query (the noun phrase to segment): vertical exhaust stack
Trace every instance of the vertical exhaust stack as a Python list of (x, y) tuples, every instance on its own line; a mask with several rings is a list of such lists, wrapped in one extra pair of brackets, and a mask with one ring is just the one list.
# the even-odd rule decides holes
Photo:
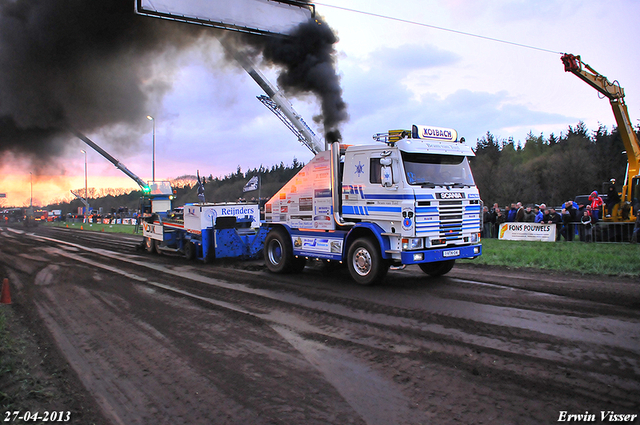
[(342, 218), (341, 203), (341, 187), (342, 185), (340, 173), (340, 164), (341, 146), (339, 140), (335, 139), (331, 144), (331, 161), (330, 166), (332, 202), (333, 216), (334, 220), (338, 226), (355, 225), (355, 223), (347, 222)]

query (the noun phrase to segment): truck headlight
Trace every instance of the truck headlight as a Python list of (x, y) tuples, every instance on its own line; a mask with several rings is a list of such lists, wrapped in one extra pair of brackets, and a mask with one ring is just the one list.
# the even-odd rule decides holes
[(473, 233), (472, 235), (471, 233), (470, 242), (473, 243), (477, 243), (479, 240), (479, 234), (475, 233)]
[(424, 247), (424, 243), (423, 238), (403, 238), (402, 241), (402, 249), (406, 251), (409, 250), (414, 250), (421, 249)]

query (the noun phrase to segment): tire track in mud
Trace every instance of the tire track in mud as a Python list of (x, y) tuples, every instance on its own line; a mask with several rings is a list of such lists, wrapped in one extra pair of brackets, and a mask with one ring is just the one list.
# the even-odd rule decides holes
[[(594, 318), (572, 318), (572, 328), (560, 329), (566, 317), (546, 313), (494, 306), (491, 314), (475, 315), (474, 320), (461, 313), (473, 306), (467, 301), (440, 299), (433, 311), (417, 310), (372, 303), (368, 301), (308, 293), (298, 289), (295, 294), (277, 294), (267, 291), (244, 288), (206, 279), (185, 267), (179, 267), (177, 272), (163, 265), (147, 265), (159, 272), (190, 279), (192, 283), (187, 285), (193, 295), (226, 302), (228, 307), (240, 306), (263, 320), (286, 326), (309, 335), (315, 334), (373, 348), (394, 347), (392, 352), (425, 350), (438, 353), (443, 360), (455, 356), (472, 371), (477, 371), (479, 367), (497, 368), (497, 359), (490, 363), (477, 357), (471, 366), (459, 351), (471, 350), (489, 353), (500, 358), (500, 368), (514, 382), (525, 380), (519, 370), (536, 371), (536, 380), (545, 379), (549, 384), (561, 389), (570, 384), (576, 389), (595, 398), (614, 397), (623, 405), (633, 405), (635, 398), (629, 394), (640, 389), (633, 381), (640, 373), (636, 359), (638, 339), (617, 341), (624, 345), (613, 350), (606, 347), (616, 342), (611, 339), (594, 337), (610, 333), (615, 335), (616, 326), (625, 328), (625, 322), (611, 323), (613, 331), (599, 325), (597, 330), (593, 325)], [(511, 326), (502, 320), (493, 321), (491, 316), (501, 309), (513, 310), (517, 313), (507, 318)], [(275, 302), (279, 310), (289, 312), (287, 319), (263, 313), (273, 309)], [(542, 332), (530, 330), (532, 321), (552, 329)], [(602, 345), (596, 357), (588, 355), (594, 344)], [(589, 381), (576, 382), (575, 376), (587, 373)], [(558, 369), (564, 370), (565, 379), (557, 374)], [(614, 381), (619, 390), (610, 386)], [(632, 329), (623, 329), (627, 335)], [(569, 347), (566, 339), (573, 340)]]
[[(615, 309), (603, 320), (580, 309), (591, 308), (602, 314), (606, 306), (571, 299), (569, 308), (563, 305), (563, 297), (533, 295), (522, 289), (505, 300), (484, 288), (476, 290), (478, 301), (473, 303), (473, 289), (438, 290), (424, 299), (410, 299), (418, 290), (385, 300), (385, 290), (377, 289), (361, 297), (350, 288), (338, 296), (334, 287), (312, 287), (320, 278), (309, 272), (306, 284), (296, 285), (296, 276), (278, 276), (278, 283), (263, 273), (240, 270), (198, 268), (181, 261), (176, 264), (158, 264), (159, 257), (113, 254), (106, 250), (88, 250), (68, 244), (67, 249), (58, 246), (50, 255), (62, 255), (70, 261), (84, 260), (113, 273), (122, 272), (124, 276), (144, 275), (140, 267), (151, 270), (153, 279), (141, 277), (140, 281), (166, 291), (177, 291), (180, 296), (196, 296), (198, 305), (224, 311), (229, 309), (263, 320), (301, 352), (308, 362), (314, 365), (364, 419), (369, 406), (357, 391), (352, 395), (342, 390), (335, 364), (320, 361), (314, 353), (324, 350), (345, 363), (354, 358), (368, 366), (368, 377), (377, 375), (393, 385), (398, 396), (390, 398), (405, 405), (392, 410), (386, 418), (410, 423), (410, 418), (441, 418), (447, 412), (453, 413), (450, 418), (464, 421), (465, 415), (481, 415), (488, 418), (519, 418), (519, 423), (547, 423), (557, 410), (573, 406), (578, 412), (596, 403), (600, 406), (632, 408), (639, 405), (637, 332), (630, 328), (638, 325), (638, 315), (635, 311)], [(433, 389), (428, 382), (443, 379), (451, 380), (456, 393), (472, 393), (483, 402), (471, 402), (455, 395), (452, 389)], [(514, 411), (514, 403), (520, 408), (527, 405), (527, 413)], [(453, 414), (454, 406), (465, 405), (464, 411)], [(630, 341), (620, 341), (616, 334), (631, 336)], [(539, 412), (540, 402), (549, 408), (547, 412)], [(359, 368), (354, 366), (345, 374), (354, 373)], [(531, 305), (528, 297), (537, 299)], [(538, 399), (538, 405), (527, 399)]]

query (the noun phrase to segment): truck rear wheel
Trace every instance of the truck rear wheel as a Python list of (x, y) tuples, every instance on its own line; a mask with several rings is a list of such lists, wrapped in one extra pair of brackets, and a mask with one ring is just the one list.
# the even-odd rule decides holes
[(423, 263), (419, 264), (419, 266), (423, 272), (431, 276), (441, 276), (449, 272), (453, 267), (455, 263), (455, 260), (446, 260), (444, 261), (435, 262), (429, 263)]
[(356, 283), (363, 285), (372, 285), (381, 281), (387, 274), (389, 267), (388, 263), (383, 260), (377, 245), (368, 238), (359, 238), (349, 247), (347, 263), (351, 276)]
[[(284, 230), (275, 229), (270, 231), (266, 237), (264, 247), (264, 257), (267, 268), (272, 272), (277, 273), (286, 273), (290, 272), (295, 268), (299, 268), (298, 272), (302, 270), (299, 263), (296, 264), (296, 260), (293, 255), (293, 248), (290, 239)], [(304, 263), (302, 263), (302, 267), (304, 267)], [(295, 264), (299, 267), (294, 267)]]

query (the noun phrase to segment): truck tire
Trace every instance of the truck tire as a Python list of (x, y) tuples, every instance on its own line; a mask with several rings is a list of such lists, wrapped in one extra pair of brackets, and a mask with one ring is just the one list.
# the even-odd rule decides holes
[(381, 281), (386, 275), (390, 265), (382, 258), (378, 246), (368, 238), (358, 238), (349, 248), (347, 262), (348, 268), (352, 278), (357, 283), (363, 285), (372, 285)]
[(184, 251), (184, 255), (187, 260), (194, 260), (196, 256), (196, 247), (194, 243), (192, 242), (187, 242), (183, 249)]
[(269, 270), (274, 273), (290, 273), (294, 267), (296, 260), (293, 255), (293, 249), (291, 241), (286, 231), (275, 229), (269, 232), (265, 238), (264, 251), (264, 256), (266, 265)]
[(419, 266), (423, 272), (429, 275), (434, 277), (441, 276), (449, 272), (453, 267), (455, 263), (455, 260), (447, 260), (443, 261), (427, 263), (423, 263), (419, 264)]
[(145, 237), (144, 239), (145, 244), (145, 248), (148, 253), (153, 253), (155, 250), (155, 240), (152, 239), (148, 237)]

